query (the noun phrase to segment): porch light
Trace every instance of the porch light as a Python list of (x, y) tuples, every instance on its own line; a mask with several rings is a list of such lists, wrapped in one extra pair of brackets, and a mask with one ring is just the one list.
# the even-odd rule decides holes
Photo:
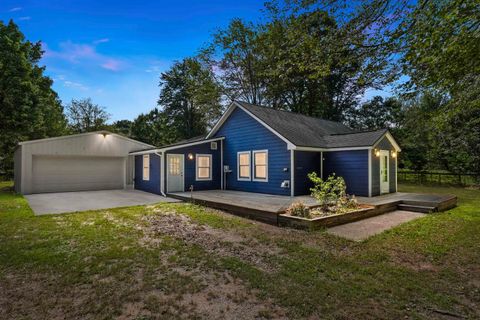
[(189, 160), (193, 160), (194, 159), (194, 155), (191, 153), (189, 153), (187, 157), (188, 157)]
[(391, 154), (392, 158), (396, 158), (397, 155), (396, 151), (391, 151)]
[(375, 154), (378, 158), (380, 155), (380, 150), (379, 149), (375, 149)]

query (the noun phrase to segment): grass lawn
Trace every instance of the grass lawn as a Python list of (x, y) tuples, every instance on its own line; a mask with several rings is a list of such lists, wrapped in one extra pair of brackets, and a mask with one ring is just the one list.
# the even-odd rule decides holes
[(320, 231), (310, 232), (278, 228), (189, 204), (162, 204), (48, 216), (34, 216), (24, 198), (11, 192), (11, 183), (0, 183), (0, 319), (135, 319), (230, 318), (241, 319), (262, 318), (383, 319), (424, 318), (449, 319), (453, 317), (480, 318), (480, 191), (455, 188), (439, 188), (402, 185), (399, 191), (453, 193), (459, 197), (459, 206), (452, 210), (412, 221), (360, 243), (348, 241)]

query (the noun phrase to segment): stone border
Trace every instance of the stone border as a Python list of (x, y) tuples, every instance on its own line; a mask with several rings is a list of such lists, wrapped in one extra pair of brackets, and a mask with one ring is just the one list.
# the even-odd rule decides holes
[(375, 207), (361, 208), (357, 210), (342, 214), (337, 214), (324, 217), (319, 217), (310, 219), (306, 218), (293, 216), (283, 213), (278, 215), (278, 225), (300, 229), (318, 229), (331, 227), (360, 220), (382, 214), (389, 211), (395, 210), (396, 204), (394, 206), (382, 207)]

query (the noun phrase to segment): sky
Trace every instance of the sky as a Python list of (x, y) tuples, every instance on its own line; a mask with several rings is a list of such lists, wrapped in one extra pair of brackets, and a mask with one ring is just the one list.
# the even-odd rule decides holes
[[(110, 122), (125, 119), (132, 120), (141, 113), (147, 112), (154, 108), (159, 95), (159, 77), (161, 72), (167, 70), (175, 61), (193, 55), (212, 38), (212, 33), (227, 26), (232, 18), (241, 18), (253, 22), (261, 20), (264, 0), (188, 0), (166, 1), (110, 0), (84, 1), (58, 0), (0, 0), (0, 20), (6, 21), (13, 19), (29, 41), (41, 41), (44, 52), (41, 64), (46, 66), (46, 74), (54, 80), (53, 88), (59, 95), (64, 105), (69, 103), (71, 99), (92, 98), (93, 102), (105, 107), (111, 116)], [(387, 95), (380, 91), (368, 91), (364, 99), (376, 94)]]
[(105, 107), (111, 115), (111, 121), (126, 119), (132, 120), (141, 113), (147, 112), (156, 106), (159, 93), (158, 85), (160, 73), (167, 70), (175, 61), (194, 54), (211, 39), (211, 35), (218, 29), (226, 26), (231, 19), (237, 17), (255, 21), (261, 17), (262, 0), (221, 0), (135, 1), (113, 1), (109, 0), (85, 1), (54, 0), (20, 1), (0, 0), (0, 19), (5, 23), (12, 18), (30, 42), (41, 41), (45, 52), (40, 64), (46, 65), (46, 74), (54, 80), (53, 88), (59, 95), (63, 103), (67, 104), (72, 99), (91, 97), (94, 102)]

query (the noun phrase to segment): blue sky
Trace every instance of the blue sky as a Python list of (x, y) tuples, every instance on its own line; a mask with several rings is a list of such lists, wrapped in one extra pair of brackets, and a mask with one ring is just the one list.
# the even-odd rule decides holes
[[(174, 61), (193, 55), (209, 40), (215, 31), (226, 26), (231, 19), (237, 17), (252, 21), (260, 20), (264, 0), (229, 0), (131, 1), (118, 0), (76, 1), (62, 0), (22, 1), (0, 0), (0, 20), (7, 22), (10, 18), (15, 21), (29, 40), (42, 42), (45, 53), (41, 63), (46, 65), (46, 72), (54, 81), (54, 88), (65, 105), (73, 98), (91, 97), (95, 103), (105, 106), (111, 115), (111, 121), (126, 119), (132, 120), (140, 113), (147, 112), (155, 107), (159, 92), (158, 86), (160, 73), (168, 69)], [(366, 98), (379, 93), (385, 96), (385, 92), (372, 91), (366, 94)]]
[(211, 38), (211, 34), (219, 28), (226, 26), (232, 18), (239, 17), (251, 20), (259, 20), (264, 1), (245, 0), (183, 1), (64, 1), (20, 1), (0, 0), (0, 20), (7, 22), (10, 18), (15, 21), (30, 41), (42, 41), (45, 52), (42, 62), (46, 67), (46, 72), (54, 81), (54, 89), (65, 104), (73, 98), (91, 97), (93, 101), (105, 107), (112, 116), (111, 120), (133, 119), (140, 113), (148, 111), (155, 107), (159, 92), (158, 84), (160, 72), (164, 71), (176, 60), (195, 54), (199, 48)]

